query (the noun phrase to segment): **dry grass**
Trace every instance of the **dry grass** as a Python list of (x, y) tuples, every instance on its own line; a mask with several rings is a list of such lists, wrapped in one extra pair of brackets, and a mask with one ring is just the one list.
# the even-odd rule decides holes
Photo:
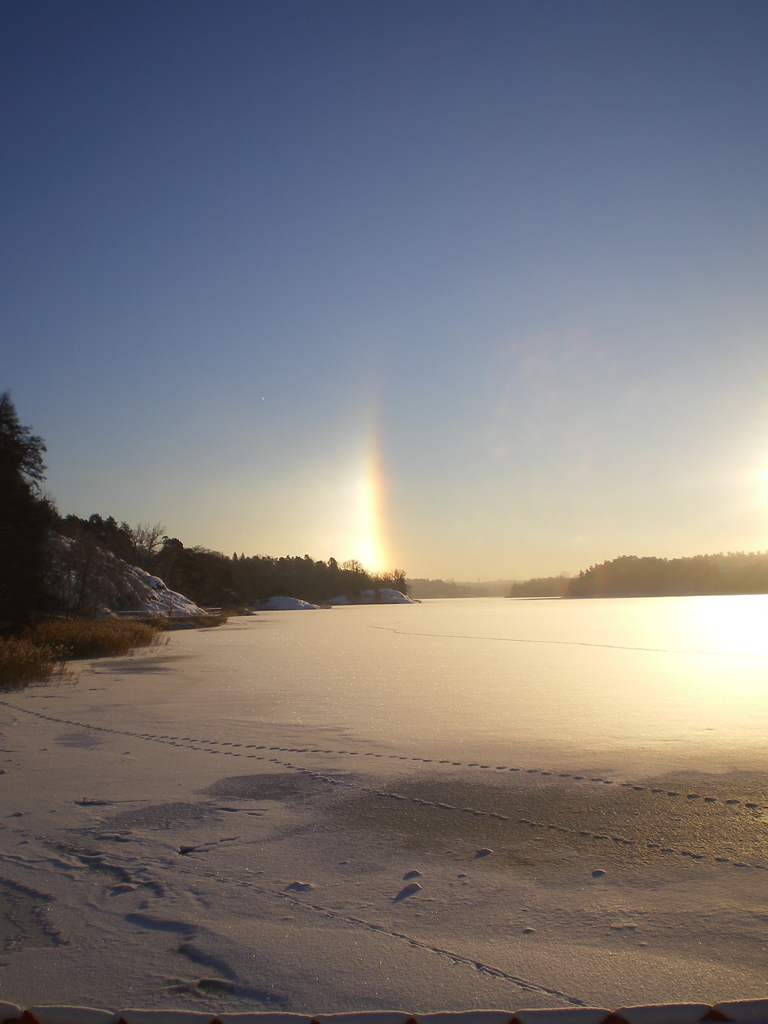
[(156, 622), (126, 619), (78, 619), (60, 620), (56, 619), (42, 622), (29, 630), (27, 635), (34, 643), (63, 650), (67, 659), (87, 658), (122, 655), (129, 653), (133, 648), (150, 646), (156, 643), (162, 631), (161, 625)]
[(0, 691), (21, 688), (35, 681), (45, 681), (56, 675), (64, 675), (68, 660), (126, 655), (136, 648), (156, 645), (163, 631), (185, 628), (210, 628), (226, 623), (229, 613), (223, 612), (185, 618), (54, 619), (43, 621), (17, 635), (0, 636)]
[(66, 665), (66, 654), (62, 648), (39, 642), (28, 637), (0, 637), (0, 691), (23, 688), (32, 682), (46, 680), (53, 675), (60, 675), (64, 673)]
[(45, 681), (55, 675), (63, 676), (68, 661), (72, 659), (123, 655), (138, 647), (150, 646), (156, 643), (163, 629), (162, 623), (119, 619), (73, 619), (69, 620), (48, 620), (26, 629), (21, 635), (0, 637), (0, 690), (18, 689), (36, 681)]

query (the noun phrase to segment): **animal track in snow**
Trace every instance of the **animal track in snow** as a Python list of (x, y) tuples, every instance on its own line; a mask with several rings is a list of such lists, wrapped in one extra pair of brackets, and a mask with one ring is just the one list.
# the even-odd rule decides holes
[[(142, 733), (70, 720), (15, 705), (8, 701), (0, 700), (0, 704), (14, 711), (30, 715), (53, 723), (175, 746), (184, 746), (176, 735)], [(345, 780), (341, 780), (272, 756), (269, 761), (334, 786), (340, 785), (373, 793), (378, 796), (402, 801), (408, 798), (399, 794), (375, 789)], [(266, 760), (264, 755), (246, 754), (238, 750), (220, 750), (215, 748), (242, 746), (228, 741), (181, 737), (187, 740), (187, 748), (206, 753)], [(623, 837), (572, 829), (546, 822), (534, 822), (518, 818), (518, 824), (524, 824), (532, 828), (551, 829), (599, 841), (612, 840), (615, 844), (634, 845), (636, 841)], [(359, 751), (343, 749), (338, 751), (274, 746), (247, 744), (245, 749), (257, 749), (278, 752), (335, 754), (339, 756), (359, 756)], [(662, 853), (677, 853), (693, 860), (703, 860), (708, 855), (686, 850), (679, 851), (648, 840), (645, 845), (651, 850), (660, 849)], [(717, 863), (731, 863), (735, 867), (753, 867), (759, 869), (768, 869), (768, 865), (747, 863), (712, 854)], [(743, 801), (737, 798), (728, 798), (722, 802), (729, 807), (744, 805), (748, 810), (759, 811), (761, 806), (753, 801)], [(412, 802), (444, 811), (455, 811), (453, 805), (412, 798)], [(546, 769), (511, 766), (507, 771), (552, 776), (552, 772)], [(464, 812), (479, 816), (486, 816), (503, 821), (508, 820), (506, 816), (473, 808), (462, 808)], [(587, 781), (586, 776), (560, 772), (559, 778), (576, 782)], [(647, 790), (645, 786), (626, 781), (617, 784), (639, 793)], [(616, 780), (595, 776), (588, 781), (596, 785), (614, 785)], [(84, 798), (78, 802), (86, 806), (99, 806), (108, 802)], [(466, 767), (482, 770), (490, 769), (490, 765), (472, 761)], [(701, 797), (699, 793), (686, 794), (691, 805)], [(411, 762), (433, 763), (431, 759), (412, 757)], [(710, 805), (717, 803), (717, 797), (707, 796), (703, 802)], [(389, 754), (390, 758), (409, 761), (407, 755)], [(665, 794), (670, 798), (680, 797), (679, 791), (671, 790)], [(656, 796), (663, 795), (664, 791), (656, 786), (650, 793)], [(465, 767), (462, 762), (450, 762), (451, 767)], [(505, 770), (505, 766), (498, 766), (496, 770)], [(371, 751), (374, 756), (383, 756)]]

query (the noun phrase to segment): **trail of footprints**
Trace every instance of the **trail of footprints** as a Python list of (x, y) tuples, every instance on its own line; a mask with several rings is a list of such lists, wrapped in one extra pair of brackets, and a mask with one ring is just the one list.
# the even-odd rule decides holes
[[(469, 807), (458, 808), (452, 804), (431, 801), (415, 797), (407, 797), (394, 792), (375, 789), (347, 781), (325, 776), (318, 772), (271, 757), (270, 760), (319, 780), (334, 785), (342, 785), (364, 791), (380, 797), (400, 801), (406, 801), (419, 805), (454, 812), (469, 814), (476, 817), (486, 817), (503, 821), (512, 821), (508, 815)], [(611, 841), (622, 846), (631, 846), (636, 845), (635, 841), (621, 836), (613, 836), (603, 833), (595, 833), (588, 830), (570, 828), (552, 823), (536, 821), (523, 817), (512, 820), (514, 824), (522, 825), (534, 830), (554, 831), (597, 841)], [(704, 861), (708, 855), (684, 849), (678, 849), (647, 840), (646, 847), (650, 850), (657, 850), (663, 853), (678, 854), (696, 861)], [(724, 856), (714, 856), (715, 862), (723, 864), (730, 863), (737, 868), (754, 868), (760, 870), (768, 870), (768, 865), (736, 861)], [(633, 787), (641, 789), (646, 787)]]
[(285, 891), (275, 892), (249, 881), (238, 880), (237, 884), (263, 895), (270, 896), (289, 902), (298, 909), (315, 913), (344, 923), (406, 942), (411, 946), (446, 958), (457, 964), (467, 966), (498, 979), (509, 982), (523, 991), (544, 994), (560, 998), (572, 1006), (580, 1007), (585, 1005), (583, 1001), (562, 991), (534, 982), (458, 952), (434, 945), (405, 933), (389, 928), (382, 924), (361, 918), (303, 899), (298, 899)]
[[(449, 812), (457, 812), (509, 822), (509, 816), (468, 807), (458, 808), (450, 804), (409, 797), (324, 775), (320, 772), (274, 757), (266, 757), (269, 752), (353, 756), (361, 756), (361, 751), (314, 748), (291, 748), (261, 744), (244, 744), (205, 738), (133, 732), (60, 718), (0, 700), (0, 705), (58, 724), (67, 725), (220, 755), (265, 760), (331, 785), (340, 785), (366, 792), (382, 798), (404, 801)], [(648, 787), (627, 781), (619, 782), (598, 776), (592, 777), (565, 772), (561, 773), (535, 768), (499, 765), (494, 771), (531, 774), (567, 781), (620, 786), (637, 792), (648, 791)], [(600, 842), (611, 841), (618, 845), (629, 846), (636, 845), (635, 840), (520, 817), (512, 823), (536, 830), (554, 831)], [(768, 865), (734, 860), (729, 857), (670, 847), (648, 840), (646, 844), (647, 849), (688, 858), (693, 861), (704, 861), (709, 857), (721, 864), (730, 863), (733, 867), (768, 870)], [(366, 757), (471, 768), (481, 770), (494, 770), (490, 764), (435, 759), (364, 751), (362, 755)], [(700, 800), (707, 804), (716, 804), (718, 799), (693, 792), (684, 795), (691, 803)], [(759, 803), (730, 798), (723, 801), (727, 805), (742, 805), (751, 810), (761, 810)], [(654, 787), (649, 790), (652, 794), (674, 799), (682, 796), (681, 792)], [(268, 752), (263, 754), (244, 753), (249, 750)]]

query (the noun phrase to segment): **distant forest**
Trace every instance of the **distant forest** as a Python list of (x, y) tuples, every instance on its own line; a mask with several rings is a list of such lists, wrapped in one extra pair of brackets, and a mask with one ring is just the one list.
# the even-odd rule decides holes
[(475, 597), (502, 597), (507, 595), (510, 587), (515, 581), (510, 580), (499, 580), (479, 583), (447, 581), (440, 579), (409, 578), (407, 582), (410, 596), (415, 599), (458, 598)]
[(533, 579), (514, 584), (507, 595), (516, 598), (567, 597), (630, 597), (768, 593), (768, 552), (703, 555), (669, 560), (651, 557), (623, 556), (582, 571), (575, 577), (558, 576)]
[(341, 594), (353, 599), (364, 591), (387, 586), (407, 594), (405, 573), (401, 571), (382, 574), (371, 574), (355, 559), (340, 564), (332, 557), (326, 562), (305, 557), (230, 556), (201, 547), (185, 547), (180, 540), (166, 535), (162, 525), (132, 527), (94, 513), (87, 520), (71, 515), (59, 520), (54, 530), (76, 541), (81, 552), (93, 544), (109, 551), (127, 563), (138, 566), (163, 579), (167, 586), (205, 607), (246, 605), (276, 596), (288, 596), (320, 604)]

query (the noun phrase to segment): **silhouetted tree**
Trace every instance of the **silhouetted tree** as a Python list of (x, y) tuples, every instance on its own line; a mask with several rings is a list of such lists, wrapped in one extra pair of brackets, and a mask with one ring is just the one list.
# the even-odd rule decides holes
[(48, 562), (47, 531), (55, 519), (55, 512), (50, 502), (42, 496), (41, 487), (45, 472), (43, 457), (46, 448), (42, 438), (32, 434), (30, 428), (21, 425), (10, 394), (7, 390), (0, 397), (0, 625), (14, 626), (28, 621), (43, 610), (46, 604), (45, 576)]
[(93, 514), (86, 520), (70, 514), (60, 522), (58, 530), (65, 536), (85, 543), (86, 538), (127, 562), (132, 564), (136, 545), (133, 530), (126, 522), (118, 524), (112, 516), (103, 519), (99, 514)]

